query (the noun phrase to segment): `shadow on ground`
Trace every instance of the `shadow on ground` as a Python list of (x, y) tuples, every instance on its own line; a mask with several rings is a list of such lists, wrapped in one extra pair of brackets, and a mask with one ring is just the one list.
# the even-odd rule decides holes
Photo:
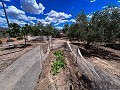
[(120, 61), (120, 57), (117, 55), (116, 55), (113, 53), (109, 51), (103, 49), (99, 47), (90, 45), (89, 49), (85, 49), (84, 46), (85, 48), (85, 44), (73, 43), (72, 44), (79, 46), (79, 48), (83, 56), (88, 58), (94, 56), (94, 57), (98, 57), (102, 59), (111, 60), (113, 60)]

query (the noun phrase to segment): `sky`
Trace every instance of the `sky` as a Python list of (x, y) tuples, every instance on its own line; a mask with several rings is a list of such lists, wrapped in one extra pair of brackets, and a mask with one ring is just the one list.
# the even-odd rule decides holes
[[(10, 23), (17, 23), (21, 26), (25, 25), (23, 24), (28, 24), (33, 25), (37, 23), (39, 21), (44, 25), (52, 23), (54, 26), (55, 27), (59, 29), (62, 29), (65, 23), (66, 23), (70, 24), (75, 22), (75, 18), (78, 13), (83, 9), (87, 15), (88, 18), (90, 18), (92, 17), (92, 13), (96, 12), (96, 11), (104, 9), (108, 4), (113, 4), (119, 6), (120, 6), (120, 0), (3, 0), (4, 2), (4, 3), (8, 17)], [(0, 1), (0, 27), (7, 27), (7, 25), (4, 13), (2, 6), (2, 4)]]

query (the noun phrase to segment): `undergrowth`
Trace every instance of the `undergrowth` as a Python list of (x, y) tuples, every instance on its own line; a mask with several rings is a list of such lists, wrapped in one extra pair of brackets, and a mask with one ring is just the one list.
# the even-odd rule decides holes
[(51, 70), (51, 72), (53, 75), (57, 75), (63, 67), (64, 69), (65, 67), (65, 65), (63, 53), (61, 50), (56, 50), (58, 51), (54, 51), (53, 53), (56, 57), (56, 60), (53, 64)]

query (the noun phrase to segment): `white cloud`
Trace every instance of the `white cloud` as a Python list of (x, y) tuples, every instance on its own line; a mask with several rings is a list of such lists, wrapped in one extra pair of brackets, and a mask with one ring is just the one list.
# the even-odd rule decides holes
[(44, 15), (47, 15), (45, 19), (37, 19), (38, 22), (39, 20), (42, 24), (46, 25), (47, 24), (54, 23), (54, 25), (58, 25), (62, 23), (69, 22), (75, 22), (75, 20), (74, 19), (68, 20), (66, 20), (72, 16), (71, 14), (67, 14), (63, 12), (57, 12), (53, 10), (52, 10), (48, 13)]
[(0, 16), (4, 17), (5, 15), (3, 9), (0, 9)]
[(59, 20), (55, 25), (55, 26), (60, 24), (68, 22), (72, 22), (75, 23), (77, 21), (75, 19), (72, 19), (68, 20)]
[(37, 19), (38, 22), (39, 20), (42, 24), (47, 25), (45, 24), (55, 23), (55, 25), (59, 25), (57, 24), (68, 22), (68, 20), (64, 20), (71, 17), (72, 15), (71, 14), (67, 14), (63, 12), (57, 12), (53, 10), (52, 10), (48, 13), (44, 15), (46, 15), (48, 16), (44, 19)]
[(36, 20), (36, 18), (34, 17), (29, 16), (27, 17), (24, 11), (18, 9), (14, 6), (9, 6), (6, 10), (6, 11), (8, 15), (9, 16), (15, 19), (26, 21), (32, 20)]
[(28, 16), (28, 20), (36, 20), (36, 17), (34, 17)]
[(120, 0), (117, 1), (120, 3)]
[(30, 25), (34, 25), (35, 23), (32, 21), (29, 22)]
[(18, 9), (14, 6), (9, 6), (8, 9), (6, 9), (8, 16), (10, 16), (16, 19), (23, 20), (27, 21), (28, 20), (27, 16), (26, 16), (24, 11)]
[(60, 30), (62, 30), (64, 28), (62, 27), (54, 27)]
[(9, 21), (11, 23), (16, 23), (20, 25), (21, 26), (23, 26), (27, 23), (24, 21), (22, 21), (10, 18)]
[(37, 19), (37, 22), (39, 22), (39, 21), (44, 25), (50, 24), (52, 22), (49, 22), (43, 19)]
[(92, 0), (90, 1), (91, 3), (96, 1), (97, 0)]
[[(3, 7), (2, 2), (0, 2), (0, 7)], [(4, 2), (4, 6), (7, 7), (7, 6)]]
[(6, 19), (1, 17), (0, 18), (0, 23), (2, 23), (6, 22)]
[(69, 14), (67, 14), (63, 12), (57, 12), (53, 10), (50, 11), (50, 12), (45, 15), (49, 15), (44, 19), (48, 21), (52, 21), (56, 22), (58, 20), (69, 18), (73, 15)]
[[(26, 22), (24, 21), (19, 20), (11, 18), (9, 18), (9, 23), (16, 23), (20, 25), (21, 26), (23, 26), (28, 23)], [(8, 27), (7, 23), (5, 18), (0, 17), (0, 27)], [(30, 25), (36, 24), (32, 21), (30, 21), (28, 22)]]
[(36, 0), (20, 0), (22, 7), (25, 11), (33, 14), (38, 14), (43, 13), (43, 12), (45, 8), (41, 3), (37, 4)]
[(77, 21), (74, 19), (72, 19), (69, 21), (75, 23)]
[(5, 1), (9, 1), (10, 3), (10, 0), (2, 0)]
[(71, 14), (67, 14), (63, 12), (57, 12), (53, 10), (52, 10), (48, 13), (44, 15), (46, 15), (48, 16), (44, 19), (39, 19), (41, 23), (46, 24), (44, 25), (52, 23), (56, 23), (57, 26), (58, 24), (68, 22), (68, 20), (64, 20), (71, 17), (72, 15)]
[(7, 27), (7, 23), (5, 18), (0, 17), (0, 27)]
[(54, 25), (58, 25), (62, 23), (68, 22), (68, 20), (60, 20)]
[(109, 6), (103, 6), (102, 8), (104, 9), (108, 7)]

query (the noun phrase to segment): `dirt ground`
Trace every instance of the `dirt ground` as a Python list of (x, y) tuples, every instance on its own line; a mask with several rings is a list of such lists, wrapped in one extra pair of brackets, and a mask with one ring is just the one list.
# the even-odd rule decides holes
[[(20, 57), (30, 50), (37, 46), (39, 44), (35, 43), (29, 43), (29, 42), (27, 43), (31, 45), (29, 46), (28, 46), (25, 48), (18, 48), (8, 49), (4, 49), (4, 47), (0, 46), (2, 49), (0, 49), (0, 72), (1, 72), (15, 61)], [(24, 40), (20, 40), (18, 41), (13, 42), (10, 44), (24, 44)]]
[(99, 47), (90, 47), (87, 51), (85, 48), (81, 47), (80, 49), (83, 56), (88, 60), (93, 63), (94, 66), (97, 67), (101, 68), (110, 73), (119, 77), (120, 77), (120, 51), (118, 50), (116, 50), (109, 48), (101, 46)]
[(90, 86), (91, 87), (88, 83), (89, 82), (84, 82), (83, 78), (84, 78), (83, 76), (79, 75), (79, 70), (74, 61), (75, 61), (73, 57), (71, 56), (69, 52), (63, 49), (61, 50), (64, 52), (65, 62), (66, 64), (65, 69), (62, 69), (59, 74), (55, 75), (55, 76), (51, 74), (50, 69), (51, 71), (51, 66), (55, 60), (55, 57), (51, 51), (49, 55), (47, 58), (43, 63), (43, 69), (39, 79), (38, 82), (37, 87), (36, 85), (35, 90), (90, 90)]
[[(77, 65), (75, 61), (76, 61), (75, 58), (73, 58), (70, 52), (65, 49), (62, 48), (64, 54), (66, 65), (65, 69), (62, 69), (60, 73), (58, 75), (54, 76), (50, 73), (51, 67), (51, 66), (55, 60), (55, 57), (51, 51), (48, 57), (44, 62), (43, 65), (43, 69), (40, 78), (36, 87), (35, 86), (35, 90), (93, 90), (92, 84), (91, 80), (90, 80), (84, 75), (82, 75), (80, 70)], [(79, 47), (81, 52), (83, 56), (87, 61), (91, 62), (92, 65), (96, 68), (107, 72), (120, 78), (120, 54), (119, 56), (120, 51), (104, 47), (100, 47), (100, 48), (93, 47), (87, 50), (83, 47), (81, 47), (83, 46)], [(62, 40), (58, 39), (57, 41), (56, 38), (53, 42), (55, 46), (56, 45), (64, 42), (67, 40)], [(99, 90), (103, 90), (105, 89), (101, 89)], [(117, 89), (113, 89), (111, 90), (115, 90)], [(119, 90), (118, 87), (117, 90)], [(101, 74), (102, 76), (102, 71)], [(96, 90), (95, 88), (94, 90)], [(108, 90), (110, 90), (109, 88)]]

